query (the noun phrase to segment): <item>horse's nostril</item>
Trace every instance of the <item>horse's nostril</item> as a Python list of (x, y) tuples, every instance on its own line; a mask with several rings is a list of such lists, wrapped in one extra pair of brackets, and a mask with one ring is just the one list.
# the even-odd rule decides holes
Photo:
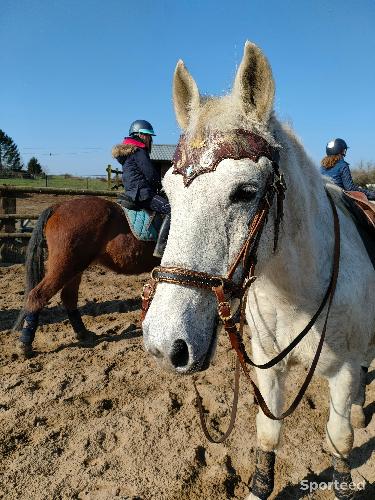
[(172, 349), (170, 353), (170, 359), (172, 363), (175, 368), (187, 366), (189, 359), (189, 353), (187, 345), (185, 341), (181, 339), (177, 339), (173, 344)]

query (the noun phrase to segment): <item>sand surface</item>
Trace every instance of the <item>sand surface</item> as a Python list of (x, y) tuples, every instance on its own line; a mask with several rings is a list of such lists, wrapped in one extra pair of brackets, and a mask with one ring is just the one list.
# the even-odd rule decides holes
[[(35, 342), (36, 357), (22, 362), (15, 353), (16, 334), (10, 330), (23, 302), (24, 266), (19, 264), (0, 268), (0, 499), (165, 499), (220, 500), (245, 498), (253, 471), (256, 442), (255, 418), (257, 410), (249, 387), (242, 378), (237, 422), (233, 433), (226, 443), (218, 445), (207, 442), (200, 429), (191, 379), (163, 372), (143, 349), (140, 325), (140, 290), (148, 275), (119, 276), (95, 266), (85, 273), (81, 287), (79, 304), (86, 326), (98, 336), (94, 348), (79, 347), (58, 296), (53, 299), (42, 315)], [(325, 449), (324, 434), (328, 411), (328, 393), (326, 381), (315, 376), (300, 407), (285, 421), (282, 445), (277, 454), (274, 499), (334, 499), (333, 492), (319, 491), (310, 494), (300, 489), (302, 479), (326, 483), (332, 479), (331, 458)], [(197, 377), (213, 429), (225, 430), (228, 422), (232, 392), (234, 359), (226, 338), (221, 333), (218, 352), (211, 368)], [(372, 484), (375, 479), (375, 396), (375, 366), (368, 376), (366, 412), (367, 428), (356, 431), (351, 461), (354, 482), (362, 482), (362, 475)], [(293, 369), (287, 384), (290, 399), (297, 390), (305, 373), (303, 369)], [(369, 483), (360, 498), (375, 499), (375, 490)]]

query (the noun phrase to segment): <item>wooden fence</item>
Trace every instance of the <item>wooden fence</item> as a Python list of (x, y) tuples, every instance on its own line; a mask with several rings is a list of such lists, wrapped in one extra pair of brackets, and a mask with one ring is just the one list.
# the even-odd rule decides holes
[[(107, 173), (107, 179), (108, 189), (118, 189), (118, 188), (123, 186), (122, 181), (122, 171), (117, 169), (113, 169), (111, 165), (109, 164), (106, 169)], [(116, 175), (113, 179), (112, 174)]]
[(0, 185), (0, 262), (7, 262), (12, 263), (24, 261), (25, 247), (32, 233), (26, 231), (16, 232), (16, 220), (38, 220), (39, 214), (22, 213), (17, 213), (17, 195), (27, 193), (81, 196), (88, 195), (92, 196), (117, 197), (119, 194), (111, 190), (94, 190), (63, 188), (35, 187), (4, 185)]

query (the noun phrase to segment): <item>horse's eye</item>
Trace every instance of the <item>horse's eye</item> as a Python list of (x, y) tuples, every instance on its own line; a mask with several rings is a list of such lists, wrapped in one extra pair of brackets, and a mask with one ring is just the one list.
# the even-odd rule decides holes
[(248, 202), (254, 199), (257, 193), (257, 189), (255, 186), (251, 185), (243, 185), (237, 187), (230, 196), (230, 202), (235, 203)]

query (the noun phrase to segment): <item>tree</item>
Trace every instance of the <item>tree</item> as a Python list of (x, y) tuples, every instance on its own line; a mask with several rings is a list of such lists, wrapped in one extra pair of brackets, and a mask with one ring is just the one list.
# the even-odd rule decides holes
[(23, 165), (19, 151), (17, 146), (9, 136), (7, 135), (0, 129), (0, 169), (13, 170), (22, 170)]
[(29, 161), (27, 165), (27, 169), (30, 174), (35, 175), (39, 175), (43, 174), (43, 170), (42, 167), (37, 159), (38, 158), (32, 157)]

